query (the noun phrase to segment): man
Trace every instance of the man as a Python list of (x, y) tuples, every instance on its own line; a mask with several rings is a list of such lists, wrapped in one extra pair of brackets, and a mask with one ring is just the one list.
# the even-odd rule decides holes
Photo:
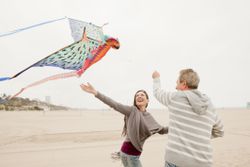
[(193, 69), (185, 69), (180, 71), (179, 77), (177, 81), (176, 92), (168, 92), (161, 89), (160, 80), (160, 74), (156, 71), (152, 74), (153, 82), (153, 91), (154, 95), (159, 102), (168, 107), (169, 113), (169, 128), (167, 145), (165, 155), (165, 167), (212, 167), (212, 155), (211, 138), (218, 137), (222, 137), (224, 133), (223, 129), (223, 125), (216, 112), (209, 98), (197, 90), (200, 80), (198, 75)]

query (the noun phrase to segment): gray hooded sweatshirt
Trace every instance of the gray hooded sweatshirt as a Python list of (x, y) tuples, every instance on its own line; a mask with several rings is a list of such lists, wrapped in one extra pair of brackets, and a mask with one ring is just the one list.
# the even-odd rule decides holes
[(212, 155), (211, 138), (223, 136), (224, 132), (223, 129), (223, 125), (216, 112), (209, 98), (196, 89), (182, 91), (172, 92), (167, 92), (161, 89), (160, 81), (159, 77), (153, 80), (153, 91), (154, 95), (159, 102), (168, 107), (169, 113), (169, 128), (167, 144), (165, 156), (165, 161), (172, 163), (179, 167), (212, 167)]
[(94, 96), (114, 109), (127, 117), (126, 122), (127, 120), (127, 130), (126, 141), (130, 141), (133, 145), (138, 151), (142, 152), (144, 143), (147, 138), (156, 133), (162, 134), (166, 134), (168, 132), (168, 128), (162, 126), (157, 123), (150, 113), (146, 111), (144, 112), (139, 111), (135, 106), (130, 106), (119, 103), (104, 95), (99, 92), (98, 92), (96, 96)]

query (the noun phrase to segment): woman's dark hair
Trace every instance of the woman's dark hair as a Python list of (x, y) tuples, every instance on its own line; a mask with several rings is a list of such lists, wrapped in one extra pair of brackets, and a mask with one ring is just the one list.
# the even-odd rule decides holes
[[(133, 105), (139, 109), (139, 108), (136, 104), (136, 97), (137, 93), (142, 92), (145, 94), (147, 99), (149, 99), (149, 97), (146, 91), (144, 90), (139, 90), (135, 93), (134, 98)], [(128, 117), (126, 115), (124, 118), (124, 125), (122, 133), (122, 136), (126, 136), (127, 132), (127, 121)], [(146, 108), (148, 105), (147, 103)]]

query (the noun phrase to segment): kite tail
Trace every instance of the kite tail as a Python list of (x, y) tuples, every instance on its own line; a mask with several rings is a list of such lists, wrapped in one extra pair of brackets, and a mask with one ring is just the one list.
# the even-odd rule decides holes
[(30, 26), (26, 27), (11, 31), (3, 33), (0, 34), (0, 37), (2, 37), (10, 35), (21, 32), (22, 31), (36, 27), (47, 24), (61, 20), (66, 19), (68, 18), (66, 17), (62, 18), (61, 18), (47, 21), (43, 22)]
[(0, 81), (10, 80), (12, 78), (8, 77), (2, 77), (1, 79), (0, 77)]
[(54, 80), (67, 78), (72, 77), (81, 77), (79, 76), (83, 73), (79, 74), (78, 71), (74, 71), (72, 72), (59, 74), (51, 76), (35, 82), (23, 88), (17, 93), (11, 97), (9, 98), (11, 99), (19, 95), (25, 90), (32, 87), (42, 84), (48, 81)]

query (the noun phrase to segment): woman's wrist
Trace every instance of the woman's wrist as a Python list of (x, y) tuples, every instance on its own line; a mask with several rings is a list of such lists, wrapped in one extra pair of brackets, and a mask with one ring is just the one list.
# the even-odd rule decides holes
[(95, 96), (99, 93), (95, 90), (93, 92), (94, 97)]

